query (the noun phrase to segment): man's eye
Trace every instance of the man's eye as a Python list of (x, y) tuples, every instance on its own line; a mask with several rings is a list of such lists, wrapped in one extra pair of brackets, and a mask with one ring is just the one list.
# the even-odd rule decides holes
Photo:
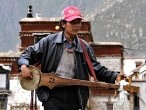
[(76, 21), (72, 21), (68, 23), (73, 24), (80, 24), (81, 22), (82, 21), (74, 22)]

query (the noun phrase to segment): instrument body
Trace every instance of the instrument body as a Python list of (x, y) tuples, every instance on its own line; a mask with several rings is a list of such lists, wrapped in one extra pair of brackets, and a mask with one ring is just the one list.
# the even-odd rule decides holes
[[(119, 89), (120, 85), (116, 84), (112, 84), (103, 82), (96, 82), (84, 80), (75, 79), (67, 78), (58, 77), (58, 76), (54, 74), (56, 73), (42, 73), (39, 69), (34, 66), (30, 65), (29, 67), (32, 75), (33, 75), (33, 78), (31, 79), (24, 78), (20, 76), (19, 77), (20, 84), (23, 89), (28, 90), (32, 90), (36, 89), (41, 86), (46, 86), (51, 89), (57, 86), (59, 87), (60, 86), (69, 86), (74, 85), (83, 86), (87, 86), (93, 88), (109, 88), (117, 90)], [(139, 87), (131, 86), (129, 86), (127, 85), (123, 87), (124, 90), (133, 92), (137, 92), (139, 91)]]

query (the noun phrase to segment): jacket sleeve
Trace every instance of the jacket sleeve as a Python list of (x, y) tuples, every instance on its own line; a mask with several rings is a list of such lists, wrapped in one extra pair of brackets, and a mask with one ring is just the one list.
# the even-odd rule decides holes
[(32, 46), (30, 46), (22, 53), (18, 59), (18, 66), (21, 67), (21, 65), (26, 64), (24, 65), (30, 66), (28, 65), (32, 65), (36, 63), (41, 60), (43, 51), (43, 47), (45, 43), (44, 44), (45, 40), (44, 38), (37, 43)]
[(117, 72), (111, 71), (106, 67), (101, 65), (100, 62), (97, 61), (95, 54), (91, 46), (89, 45), (87, 45), (88, 47), (87, 46), (88, 50), (87, 48), (89, 56), (92, 63), (93, 67), (95, 71), (96, 76), (99, 81), (103, 81), (109, 83), (115, 83), (116, 78), (118, 74)]

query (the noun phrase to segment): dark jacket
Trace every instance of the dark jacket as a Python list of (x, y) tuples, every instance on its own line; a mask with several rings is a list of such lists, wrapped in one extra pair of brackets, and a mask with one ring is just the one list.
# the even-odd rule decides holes
[[(20, 66), (23, 64), (30, 65), (35, 64), (35, 63), (40, 61), (41, 63), (41, 71), (44, 73), (55, 72), (57, 68), (63, 52), (63, 36), (62, 32), (57, 33), (53, 34), (47, 36), (47, 37), (42, 38), (39, 42), (32, 46), (31, 46), (23, 53), (22, 54), (18, 60), (18, 65)], [(99, 62), (97, 62), (94, 52), (91, 47), (88, 43), (84, 41), (84, 44), (86, 48), (92, 63), (98, 80), (103, 81), (109, 83), (114, 83), (115, 80), (118, 73), (111, 71), (109, 71), (106, 67), (102, 66), (101, 66)], [(85, 80), (89, 80), (89, 73), (88, 69), (87, 64), (83, 55), (83, 53), (78, 36), (76, 39), (77, 46), (75, 50), (75, 78), (78, 79)], [(77, 92), (78, 90), (78, 99), (79, 99), (82, 110), (86, 107), (87, 102), (89, 94), (89, 92), (88, 87), (83, 87), (79, 86)]]

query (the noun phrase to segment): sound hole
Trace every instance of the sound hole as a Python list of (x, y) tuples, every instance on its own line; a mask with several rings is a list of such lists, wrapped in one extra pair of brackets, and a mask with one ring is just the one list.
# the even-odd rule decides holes
[(55, 82), (55, 78), (49, 78), (49, 83), (54, 83)]

